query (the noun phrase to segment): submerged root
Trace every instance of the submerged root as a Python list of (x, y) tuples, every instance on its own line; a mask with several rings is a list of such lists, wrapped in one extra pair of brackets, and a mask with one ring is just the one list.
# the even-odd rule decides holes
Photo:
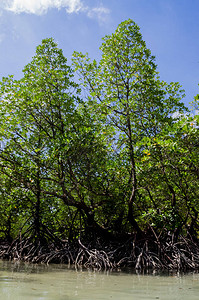
[(39, 241), (37, 245), (33, 242), (29, 242), (29, 244), (26, 240), (19, 242), (17, 239), (11, 246), (5, 245), (0, 247), (0, 258), (5, 259), (11, 260), (15, 260), (34, 263), (61, 263), (74, 264), (75, 260), (75, 253), (73, 249), (67, 243), (63, 243), (62, 247), (58, 247), (55, 243), (51, 243), (47, 245), (42, 245)]
[(87, 268), (92, 268), (100, 270), (103, 269), (111, 269), (115, 268), (114, 263), (112, 263), (107, 254), (105, 251), (101, 250), (94, 249), (90, 250), (85, 246), (81, 243), (80, 239), (78, 240), (80, 247), (79, 252), (76, 258), (75, 262), (75, 266), (78, 267), (82, 266), (82, 265)]
[(79, 239), (78, 242), (70, 243), (66, 241), (54, 240), (47, 243), (40, 241), (35, 242), (29, 235), (29, 237), (23, 236), (25, 237), (19, 237), (10, 244), (4, 242), (0, 243), (0, 258), (4, 259), (15, 260), (37, 263), (59, 263), (72, 264), (76, 266), (76, 268), (82, 267), (100, 270), (115, 269), (127, 267), (131, 267), (138, 270), (148, 269), (157, 270), (176, 270), (180, 271), (197, 270), (199, 269), (199, 245), (191, 240), (181, 236), (175, 244), (172, 239), (173, 238), (160, 241), (151, 238), (134, 241), (132, 238), (125, 242), (106, 242), (97, 240), (92, 245), (87, 245)]

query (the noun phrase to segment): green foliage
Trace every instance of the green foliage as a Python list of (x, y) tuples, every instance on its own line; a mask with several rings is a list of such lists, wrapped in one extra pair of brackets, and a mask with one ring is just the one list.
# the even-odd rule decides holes
[(148, 187), (144, 174), (154, 167), (149, 159), (150, 153), (148, 149), (149, 145), (155, 139), (161, 138), (166, 126), (169, 128), (175, 122), (171, 115), (177, 110), (181, 112), (185, 111), (185, 108), (181, 101), (183, 95), (178, 83), (167, 84), (159, 79), (154, 59), (142, 38), (138, 27), (132, 20), (127, 20), (119, 25), (114, 34), (105, 37), (101, 47), (102, 57), (98, 65), (94, 59), (93, 63), (85, 54), (74, 52), (73, 63), (75, 68), (79, 73), (88, 92), (88, 103), (92, 114), (98, 113), (99, 122), (108, 127), (110, 131), (109, 135), (114, 151), (114, 159), (120, 158), (115, 170), (115, 174), (121, 173), (121, 164), (126, 168), (126, 174), (120, 180), (121, 189), (123, 201), (128, 205), (128, 219), (136, 231), (140, 231), (136, 219), (142, 217), (143, 211), (148, 209), (149, 203), (146, 194)]
[[(35, 55), (23, 71), (23, 77), (19, 80), (14, 80), (13, 75), (2, 79), (0, 90), (1, 94), (0, 111), (0, 140), (3, 146), (0, 151), (0, 178), (1, 182), (0, 199), (0, 238), (12, 239), (20, 232), (32, 235), (35, 240), (51, 239), (53, 235), (59, 238), (73, 240), (80, 235), (89, 236), (135, 232), (141, 234), (150, 227), (160, 233), (164, 228), (173, 232), (187, 231), (191, 234), (197, 236), (199, 227), (198, 221), (198, 115), (190, 116), (182, 103), (183, 93), (178, 83), (167, 83), (160, 80), (154, 58), (143, 40), (138, 26), (131, 19), (121, 23), (113, 34), (104, 38), (101, 48), (102, 54), (100, 62), (90, 60), (87, 54), (73, 52), (73, 68), (67, 65), (67, 60), (53, 39), (46, 39), (37, 47)], [(79, 76), (81, 85), (76, 83), (74, 77), (76, 71)], [(193, 104), (197, 112), (197, 95)], [(83, 99), (81, 88), (86, 92)]]

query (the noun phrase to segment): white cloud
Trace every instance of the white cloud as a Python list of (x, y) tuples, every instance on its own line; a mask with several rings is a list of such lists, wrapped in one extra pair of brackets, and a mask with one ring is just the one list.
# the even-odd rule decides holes
[(84, 10), (84, 8), (83, 3), (79, 0), (8, 0), (5, 8), (15, 13), (23, 13), (21, 12), (27, 13), (40, 15), (46, 12), (47, 12), (47, 10), (51, 8), (55, 8), (59, 9), (64, 8), (66, 9), (67, 13), (71, 13), (78, 12)]
[(88, 17), (95, 19), (97, 18), (100, 22), (104, 22), (106, 21), (109, 14), (110, 14), (110, 10), (109, 9), (102, 6), (98, 7), (97, 7), (90, 9), (89, 8), (87, 13)]
[(0, 8), (2, 8), (11, 11), (16, 14), (25, 13), (32, 14), (41, 15), (45, 13), (50, 9), (65, 9), (68, 14), (76, 13), (81, 12), (85, 13), (89, 18), (98, 20), (101, 24), (107, 21), (110, 11), (109, 9), (101, 5), (97, 7), (91, 7), (87, 6), (83, 1), (85, 0), (0, 0)]

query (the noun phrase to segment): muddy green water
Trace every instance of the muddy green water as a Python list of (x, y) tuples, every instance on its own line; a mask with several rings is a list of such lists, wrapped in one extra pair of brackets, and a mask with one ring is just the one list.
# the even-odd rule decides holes
[(136, 300), (142, 299), (179, 300), (199, 300), (199, 274), (177, 274), (161, 275), (156, 273), (149, 275), (134, 274), (131, 272), (93, 272), (85, 270), (77, 271), (66, 266), (56, 265), (44, 266), (35, 266), (24, 264), (4, 262), (0, 261), (0, 300), (60, 300), (71, 300), (75, 299), (88, 300), (103, 300), (107, 299)]

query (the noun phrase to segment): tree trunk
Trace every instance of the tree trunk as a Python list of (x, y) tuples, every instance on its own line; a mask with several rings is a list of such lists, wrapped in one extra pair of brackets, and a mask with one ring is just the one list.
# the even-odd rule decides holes
[(129, 199), (128, 206), (128, 220), (136, 232), (140, 235), (142, 235), (142, 231), (139, 226), (136, 220), (135, 219), (133, 212), (133, 203), (135, 203), (136, 197), (137, 184), (136, 169), (135, 163), (134, 150), (132, 138), (131, 126), (129, 113), (127, 107), (127, 124), (128, 132), (129, 146), (129, 150), (131, 165), (131, 171), (130, 182), (132, 186), (132, 190), (131, 195)]

